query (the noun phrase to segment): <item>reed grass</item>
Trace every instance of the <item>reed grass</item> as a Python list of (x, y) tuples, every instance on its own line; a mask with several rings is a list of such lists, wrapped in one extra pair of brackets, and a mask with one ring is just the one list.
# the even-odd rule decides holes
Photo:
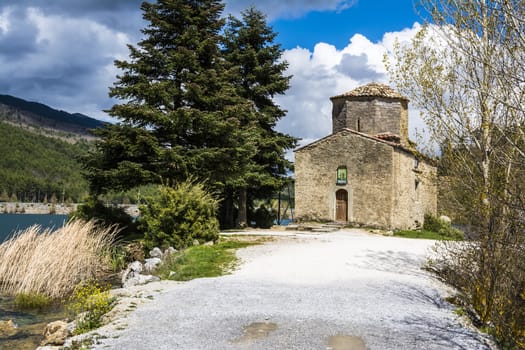
[(23, 231), (16, 233), (12, 238), (0, 245), (0, 294), (15, 295), (22, 293), (44, 295), (54, 299), (62, 298), (71, 293), (78, 284), (84, 281), (97, 280), (109, 272), (109, 252), (113, 243), (118, 230), (114, 227), (102, 228), (93, 221), (86, 222), (79, 220), (75, 220), (56, 230), (43, 230), (38, 226), (33, 226)]

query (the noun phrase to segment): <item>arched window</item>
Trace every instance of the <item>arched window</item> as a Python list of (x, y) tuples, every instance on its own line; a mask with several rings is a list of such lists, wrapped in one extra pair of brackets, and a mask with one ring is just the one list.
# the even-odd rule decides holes
[(346, 185), (347, 183), (347, 167), (345, 166), (339, 166), (337, 169), (337, 180), (336, 184), (339, 185)]

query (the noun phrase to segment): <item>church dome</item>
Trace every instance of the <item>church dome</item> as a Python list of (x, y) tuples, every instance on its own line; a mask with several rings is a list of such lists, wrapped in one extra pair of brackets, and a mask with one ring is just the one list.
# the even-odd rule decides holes
[(395, 99), (399, 99), (408, 101), (408, 99), (397, 92), (387, 85), (373, 82), (359, 87), (355, 89), (340, 95), (334, 96), (329, 99), (334, 99), (346, 97), (378, 97)]

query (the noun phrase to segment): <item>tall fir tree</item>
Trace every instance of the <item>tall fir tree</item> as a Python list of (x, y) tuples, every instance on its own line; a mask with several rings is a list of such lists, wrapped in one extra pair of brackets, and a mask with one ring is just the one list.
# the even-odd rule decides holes
[(241, 13), (241, 19), (230, 16), (224, 32), (223, 53), (226, 62), (235, 69), (237, 74), (231, 75), (233, 84), (238, 94), (252, 104), (256, 109), (239, 120), (243, 126), (255, 124), (257, 137), (255, 146), (257, 151), (251, 159), (251, 164), (238, 187), (228, 187), (223, 205), (223, 221), (231, 224), (233, 211), (233, 197), (237, 197), (239, 206), (238, 223), (241, 227), (247, 224), (247, 200), (255, 196), (266, 197), (283, 186), (287, 172), (292, 170), (292, 165), (285, 157), (285, 151), (291, 149), (297, 145), (297, 139), (291, 136), (275, 130), (276, 124), (287, 112), (274, 102), (274, 96), (284, 94), (288, 88), (291, 77), (284, 75), (288, 65), (282, 58), (283, 49), (273, 41), (277, 35), (266, 21), (266, 16), (258, 10), (252, 7)]
[(246, 142), (251, 136), (249, 124), (241, 128), (237, 115), (248, 115), (253, 107), (238, 96), (232, 84), (219, 48), (220, 32), (225, 22), (220, 16), (224, 6), (219, 0), (159, 0), (155, 3), (144, 2), (141, 7), (148, 26), (142, 30), (145, 38), (136, 47), (129, 45), (130, 59), (114, 62), (121, 72), (109, 95), (124, 101), (113, 106), (107, 113), (120, 120), (118, 124), (99, 131), (100, 141), (84, 162), (92, 193), (99, 194), (111, 190), (125, 190), (144, 183), (177, 181), (190, 177), (205, 181), (216, 190), (222, 190), (226, 182), (244, 172), (243, 168), (256, 151), (254, 143)]

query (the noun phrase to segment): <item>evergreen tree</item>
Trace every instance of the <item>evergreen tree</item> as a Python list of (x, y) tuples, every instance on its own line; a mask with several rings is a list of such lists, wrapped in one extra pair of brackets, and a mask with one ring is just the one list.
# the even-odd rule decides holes
[(240, 96), (248, 101), (254, 106), (256, 110), (240, 118), (241, 125), (256, 125), (256, 132), (255, 146), (257, 151), (250, 160), (251, 164), (247, 167), (242, 180), (237, 182), (237, 187), (229, 186), (226, 192), (226, 199), (223, 204), (223, 211), (224, 221), (231, 224), (233, 212), (232, 207), (233, 196), (237, 194), (239, 201), (239, 223), (242, 227), (246, 222), (247, 192), (251, 192), (252, 196), (268, 196), (273, 192), (283, 186), (287, 172), (292, 169), (292, 165), (285, 157), (285, 151), (296, 146), (297, 139), (289, 135), (275, 131), (276, 123), (287, 113), (272, 100), (277, 95), (282, 95), (289, 87), (290, 76), (283, 75), (288, 66), (287, 62), (281, 60), (283, 49), (273, 42), (277, 34), (267, 25), (265, 15), (253, 7), (241, 13), (242, 19), (230, 16), (224, 33), (223, 54), (225, 59), (235, 70), (236, 74), (232, 75), (232, 82)]
[(95, 149), (84, 161), (92, 192), (97, 195), (112, 189), (123, 190), (147, 183), (176, 182), (191, 176), (199, 180), (204, 180), (217, 191), (221, 191), (229, 179), (237, 177), (243, 173), (244, 159), (249, 159), (256, 150), (247, 140), (250, 127), (241, 129), (237, 115), (247, 115), (253, 107), (237, 96), (228, 78), (230, 71), (226, 69), (219, 50), (220, 31), (225, 21), (219, 17), (224, 6), (219, 0), (160, 0), (156, 3), (144, 2), (141, 7), (144, 19), (150, 24), (143, 30), (144, 38), (136, 47), (129, 45), (130, 57), (129, 61), (116, 61), (115, 65), (123, 71), (110, 91), (110, 96), (122, 99), (123, 103), (115, 105), (108, 111), (110, 115), (119, 119), (121, 123), (98, 132), (102, 138)]

